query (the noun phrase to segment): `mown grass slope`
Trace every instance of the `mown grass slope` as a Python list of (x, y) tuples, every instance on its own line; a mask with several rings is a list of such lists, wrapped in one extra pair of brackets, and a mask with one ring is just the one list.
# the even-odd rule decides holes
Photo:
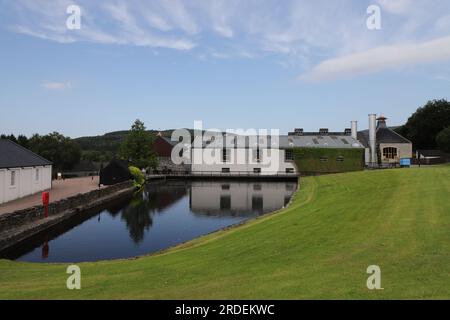
[[(392, 299), (450, 299), (450, 166), (436, 167), (349, 173), (305, 178), (301, 182), (301, 189), (296, 195), (291, 206), (280, 213), (258, 219), (240, 227), (206, 236), (162, 254), (129, 260), (79, 264), (82, 271), (82, 290), (66, 290), (66, 264), (52, 265), (0, 261), (0, 298), (51, 298), (74, 299), (86, 298), (143, 299)], [(369, 291), (366, 286), (368, 265), (380, 265), (382, 272), (382, 291)]]

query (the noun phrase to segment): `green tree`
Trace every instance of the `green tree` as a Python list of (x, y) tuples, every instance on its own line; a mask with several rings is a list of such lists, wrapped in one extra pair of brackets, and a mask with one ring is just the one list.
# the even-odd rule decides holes
[(29, 148), (28, 138), (24, 135), (19, 135), (17, 138), (17, 143), (23, 147), (25, 148)]
[(144, 123), (138, 119), (135, 121), (120, 147), (120, 157), (125, 160), (129, 161), (131, 165), (135, 166), (142, 169), (143, 168), (151, 167), (153, 168), (157, 166), (157, 158), (153, 150), (153, 145), (154, 139), (151, 133), (147, 132)]
[(446, 128), (439, 133), (436, 138), (436, 141), (441, 151), (443, 151), (447, 153), (450, 153), (450, 126)]
[(13, 141), (13, 142), (18, 143), (17, 139), (16, 138), (13, 134), (8, 135), (2, 134), (0, 137), (0, 139), (7, 139)]
[(145, 177), (141, 170), (139, 168), (132, 166), (129, 167), (130, 172), (134, 179), (134, 186), (140, 188), (145, 184)]
[(410, 117), (405, 125), (397, 129), (397, 132), (403, 135), (413, 142), (414, 149), (435, 149), (438, 147), (436, 137), (443, 129), (450, 126), (450, 102), (444, 99), (440, 100), (436, 100), (430, 101), (424, 106), (420, 108)]
[(82, 150), (81, 159), (83, 160), (87, 160), (95, 162), (108, 162), (114, 158), (111, 152), (106, 151), (88, 150)]
[(47, 135), (41, 136), (37, 134), (33, 135), (28, 141), (30, 149), (41, 156), (53, 162), (54, 170), (66, 170), (72, 168), (75, 164), (79, 162), (81, 155), (81, 150), (77, 143), (72, 140), (68, 137), (66, 137), (56, 132), (54, 132)]

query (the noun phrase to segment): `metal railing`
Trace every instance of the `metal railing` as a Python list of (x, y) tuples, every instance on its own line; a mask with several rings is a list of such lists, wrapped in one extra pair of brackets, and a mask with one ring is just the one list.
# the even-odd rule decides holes
[(148, 175), (151, 176), (182, 176), (189, 177), (187, 176), (196, 177), (256, 177), (299, 177), (300, 175), (299, 173), (275, 172), (263, 172), (265, 171), (259, 173), (246, 171), (232, 171), (228, 172), (216, 171), (198, 171), (194, 172), (182, 171), (168, 171), (166, 172), (154, 172)]

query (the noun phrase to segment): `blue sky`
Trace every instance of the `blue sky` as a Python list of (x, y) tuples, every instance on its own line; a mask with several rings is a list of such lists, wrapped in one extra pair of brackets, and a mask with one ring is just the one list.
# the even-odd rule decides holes
[[(358, 120), (361, 128), (367, 128), (367, 113), (384, 113), (392, 125), (403, 124), (414, 110), (432, 98), (450, 98), (450, 1), (400, 0), (277, 1), (273, 0), (164, 0), (138, 1), (0, 0), (0, 132), (19, 134), (47, 133), (55, 130), (73, 137), (102, 134), (110, 131), (127, 129), (136, 118), (143, 120), (149, 128), (158, 129), (192, 127), (194, 120), (203, 120), (205, 128), (276, 128), (285, 133), (297, 126), (316, 131), (320, 126), (340, 131), (349, 126), (350, 120)], [(74, 3), (81, 7), (81, 30), (68, 30), (66, 7)], [(377, 5), (381, 10), (381, 30), (369, 30), (366, 25), (368, 5)]]

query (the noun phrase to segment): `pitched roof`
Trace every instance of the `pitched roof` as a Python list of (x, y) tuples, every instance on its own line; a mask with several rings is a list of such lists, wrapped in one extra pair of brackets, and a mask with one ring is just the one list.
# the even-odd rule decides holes
[(313, 135), (287, 136), (280, 136), (280, 147), (283, 148), (297, 147), (316, 148), (363, 148), (363, 146), (356, 140), (351, 137), (352, 136), (336, 133), (337, 134), (330, 133), (332, 134), (320, 135)]
[(411, 142), (399, 134), (389, 128), (385, 127), (379, 127), (377, 131), (377, 141), (380, 143), (403, 143), (407, 144), (411, 143)]
[(0, 168), (12, 168), (25, 167), (42, 166), (51, 165), (52, 163), (44, 158), (21, 146), (9, 140), (5, 139), (0, 139)]
[(173, 146), (177, 145), (178, 143), (177, 141), (173, 141), (169, 138), (161, 136), (159, 137), (161, 138), (169, 144)]
[[(399, 143), (410, 144), (411, 142), (390, 128), (385, 126), (380, 126), (377, 128), (376, 135), (377, 143)], [(357, 136), (359, 142), (366, 147), (369, 147), (369, 130), (364, 130), (357, 133), (359, 134)]]
[[(248, 148), (255, 148), (258, 142), (263, 146), (265, 145), (274, 147), (277, 146), (281, 149), (287, 149), (295, 147), (318, 148), (364, 148), (359, 142), (348, 135), (340, 134), (314, 135), (310, 134), (298, 136), (290, 135), (280, 135), (278, 141), (274, 141), (271, 136), (263, 137), (265, 136), (238, 136), (239, 138), (235, 139), (220, 141), (218, 147), (222, 148), (223, 147), (222, 143), (226, 144), (225, 148), (233, 148), (236, 146)], [(204, 148), (207, 146), (216, 147), (213, 141), (210, 145), (204, 141), (202, 137), (198, 136), (194, 142), (193, 147), (196, 148), (199, 144)]]

